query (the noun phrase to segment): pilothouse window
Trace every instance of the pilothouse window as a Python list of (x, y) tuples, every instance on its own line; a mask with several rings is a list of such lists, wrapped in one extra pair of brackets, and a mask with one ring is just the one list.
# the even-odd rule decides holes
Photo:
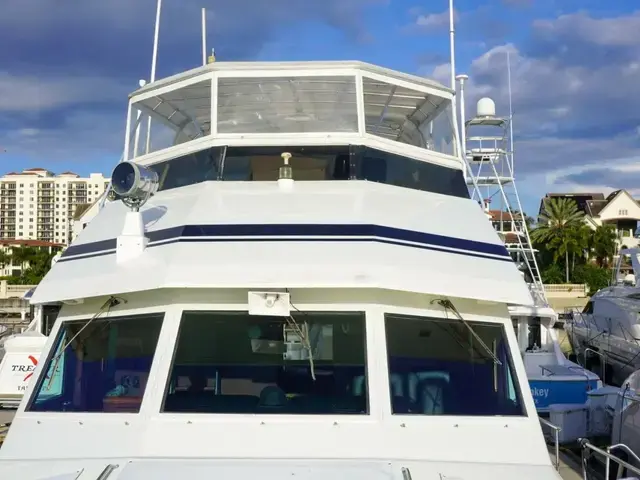
[(152, 165), (148, 167), (159, 173), (160, 191), (213, 180), (236, 181), (275, 181), (278, 177), (278, 170), (282, 163), (281, 155), (284, 150), (293, 154), (290, 163), (293, 169), (293, 176), (295, 181), (365, 180), (412, 189), (465, 198), (470, 198), (462, 170), (447, 167), (398, 155), (367, 147), (352, 145), (338, 146), (278, 147), (215, 147)]
[[(222, 414), (332, 414), (358, 415), (368, 414), (368, 405), (365, 354), (365, 325), (363, 313), (342, 313), (318, 312), (298, 313), (292, 318), (250, 316), (239, 312), (193, 312), (183, 314), (163, 407), (163, 412), (180, 412)], [(300, 343), (297, 328), (307, 333), (309, 348)]]
[(506, 416), (513, 415), (524, 415), (522, 400), (513, 371), (513, 366), (503, 325), (483, 322), (466, 321), (499, 361), (494, 360), (463, 323), (457, 319), (438, 319), (386, 314), (385, 321), (392, 413), (402, 415)]
[(41, 412), (120, 412), (137, 413), (140, 408), (163, 320), (164, 314), (153, 314), (78, 321), (67, 321), (62, 323), (51, 355), (44, 367), (47, 374), (40, 377), (27, 410)]

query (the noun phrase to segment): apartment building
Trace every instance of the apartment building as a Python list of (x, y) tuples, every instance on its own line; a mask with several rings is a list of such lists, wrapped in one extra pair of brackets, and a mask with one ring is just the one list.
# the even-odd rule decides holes
[(66, 245), (73, 239), (73, 217), (78, 206), (92, 203), (102, 195), (109, 184), (109, 179), (98, 173), (92, 173), (86, 178), (72, 172), (57, 174), (42, 168), (32, 168), (19, 172), (11, 172), (0, 178), (0, 240), (18, 239), (42, 241)]

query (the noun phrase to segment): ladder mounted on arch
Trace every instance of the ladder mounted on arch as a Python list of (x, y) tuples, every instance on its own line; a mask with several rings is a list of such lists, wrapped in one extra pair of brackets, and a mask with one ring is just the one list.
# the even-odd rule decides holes
[(497, 116), (494, 102), (489, 98), (481, 98), (477, 104), (476, 115), (463, 124), (465, 144), (464, 148), (467, 172), (467, 183), (470, 189), (471, 198), (478, 201), (492, 222), (528, 284), (536, 307), (549, 307), (536, 256), (537, 251), (533, 248), (526, 219), (515, 183), (513, 149), (509, 133), (511, 125), (510, 118)]

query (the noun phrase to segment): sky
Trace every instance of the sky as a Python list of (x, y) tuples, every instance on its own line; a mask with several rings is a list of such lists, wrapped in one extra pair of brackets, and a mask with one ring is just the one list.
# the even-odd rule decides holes
[[(517, 184), (526, 212), (536, 215), (540, 199), (546, 192), (575, 191), (609, 192), (622, 187), (640, 198), (640, 4), (634, 1), (606, 2), (591, 0), (456, 0), (456, 72), (470, 75), (466, 90), (467, 118), (474, 112), (476, 99), (487, 95), (495, 100), (499, 114), (508, 115), (507, 74), (507, 51), (512, 69), (512, 94)], [(100, 172), (108, 175), (122, 154), (127, 97), (150, 72), (156, 0), (0, 0), (0, 153), (1, 173), (38, 166), (57, 172), (71, 170), (81, 174)], [(200, 8), (207, 7), (208, 44), (215, 47), (217, 60), (360, 60), (449, 83), (448, 0), (163, 0), (157, 79), (199, 66), (201, 59)]]

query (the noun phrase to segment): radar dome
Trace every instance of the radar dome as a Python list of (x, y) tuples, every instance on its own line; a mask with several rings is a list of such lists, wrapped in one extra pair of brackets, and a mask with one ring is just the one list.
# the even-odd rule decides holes
[(477, 117), (488, 117), (495, 116), (496, 112), (495, 103), (491, 98), (485, 97), (480, 99), (477, 103)]

